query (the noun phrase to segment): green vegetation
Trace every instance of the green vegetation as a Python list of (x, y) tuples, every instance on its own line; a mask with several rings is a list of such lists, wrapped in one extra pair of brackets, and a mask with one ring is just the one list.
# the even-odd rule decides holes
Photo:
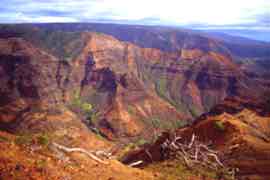
[(168, 97), (166, 92), (168, 92), (167, 81), (166, 77), (161, 77), (161, 78), (157, 80), (155, 84), (155, 88), (157, 95), (163, 99), (168, 102), (175, 107), (177, 107), (177, 103), (174, 101), (169, 97)]
[(37, 138), (38, 144), (42, 145), (43, 146), (47, 146), (49, 143), (49, 136), (45, 134), (41, 134), (43, 135), (39, 135)]
[(94, 134), (95, 132), (96, 137), (102, 140), (104, 140), (104, 137), (102, 133), (98, 128), (92, 127), (90, 129)]
[(120, 161), (128, 154), (132, 151), (141, 148), (139, 147), (149, 143), (153, 143), (151, 140), (151, 142), (143, 138), (140, 138), (138, 139), (133, 142), (131, 142), (125, 145), (119, 153), (118, 156), (118, 160), (120, 160)]
[(148, 143), (148, 141), (146, 139), (142, 138), (137, 141), (135, 143), (136, 146), (141, 146)]
[(172, 121), (168, 120), (162, 120), (157, 117), (155, 117), (149, 120), (151, 121), (153, 126), (155, 129), (166, 130), (170, 130), (175, 128), (174, 125), (174, 123)]
[(70, 60), (76, 57), (80, 52), (83, 48), (85, 43), (83, 41), (81, 37), (81, 33), (56, 31), (52, 31), (40, 30), (30, 34), (24, 34), (25, 38), (29, 40), (35, 44), (42, 47), (44, 49), (63, 60)]
[(157, 117), (152, 117), (154, 118), (150, 118), (149, 120), (153, 127), (157, 129), (161, 129), (162, 127), (161, 120)]
[(37, 143), (39, 145), (46, 147), (50, 142), (50, 136), (47, 134), (22, 134), (18, 136), (15, 139), (15, 144), (20, 145), (24, 145), (22, 146), (29, 145)]
[(36, 167), (40, 169), (44, 169), (46, 167), (47, 163), (47, 161), (43, 159), (44, 160), (40, 160), (36, 161)]
[(133, 107), (134, 106), (128, 105), (127, 110), (129, 114), (134, 114), (135, 113)]
[(184, 108), (182, 104), (174, 100), (170, 97), (170, 93), (168, 93), (169, 89), (168, 85), (166, 84), (168, 83), (166, 77), (162, 77), (156, 81), (155, 86), (155, 90), (158, 96), (163, 99), (182, 112), (183, 112), (185, 108)]
[(161, 119), (158, 117), (154, 117), (150, 118), (144, 121), (149, 124), (153, 127), (153, 128), (163, 130), (171, 130), (179, 128), (185, 126), (187, 122), (186, 121), (178, 120)]
[(192, 104), (189, 110), (189, 111), (193, 117), (197, 117), (201, 114), (197, 108), (195, 108), (197, 107), (193, 105)]
[(217, 130), (221, 131), (225, 131), (226, 128), (225, 127), (224, 123), (221, 121), (216, 121), (214, 122), (214, 126)]
[(90, 115), (88, 120), (91, 121), (92, 124), (97, 124), (97, 122), (99, 119), (101, 115), (101, 113), (100, 112), (92, 111)]
[(104, 137), (100, 131), (98, 130), (100, 129), (95, 128), (95, 126), (100, 118), (101, 114), (101, 112), (95, 110), (92, 104), (89, 103), (84, 100), (80, 97), (80, 93), (79, 91), (75, 91), (73, 98), (71, 102), (71, 106), (70, 108), (84, 119), (87, 124), (90, 128), (92, 132), (94, 132), (99, 139), (104, 139)]
[(124, 146), (117, 156), (118, 158), (117, 159), (121, 161), (125, 158), (125, 156), (133, 150), (137, 148), (139, 146), (137, 146), (133, 143), (128, 143), (128, 144)]
[(15, 142), (17, 145), (30, 145), (32, 142), (33, 138), (31, 134), (27, 134), (29, 135), (21, 135), (16, 137)]
[(82, 38), (81, 32), (68, 32), (56, 30), (50, 30), (42, 28), (36, 28), (30, 25), (2, 25), (0, 28), (1, 32), (5, 32), (6, 31), (15, 36), (13, 37), (20, 37), (32, 43), (36, 46), (43, 49), (57, 57), (63, 60), (69, 61), (77, 57), (84, 47), (86, 43), (86, 40)]
[(181, 128), (187, 125), (189, 123), (186, 121), (182, 120), (179, 120), (171, 122), (173, 123), (173, 127), (176, 129)]
[(71, 103), (72, 109), (73, 109), (85, 117), (89, 124), (90, 125), (91, 125), (96, 122), (92, 122), (95, 121), (98, 119), (99, 113), (94, 111), (93, 107), (90, 103), (84, 102), (81, 99), (79, 91), (76, 91), (74, 94), (74, 95), (73, 99)]
[(162, 77), (157, 81), (156, 86), (156, 90), (158, 94), (162, 97), (166, 97), (167, 87), (167, 81), (165, 77)]

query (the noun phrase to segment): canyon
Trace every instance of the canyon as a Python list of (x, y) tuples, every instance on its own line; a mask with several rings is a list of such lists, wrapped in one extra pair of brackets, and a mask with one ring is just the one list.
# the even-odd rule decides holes
[[(27, 134), (32, 134), (34, 140), (37, 134), (49, 134), (50, 140), (72, 146), (95, 150), (102, 149), (116, 149), (114, 153), (118, 154), (122, 146), (140, 141), (155, 142), (161, 133), (174, 131), (187, 138), (191, 135), (187, 131), (195, 131), (202, 139), (213, 140), (217, 149), (226, 149), (224, 143), (233, 144), (230, 140), (230, 136), (242, 137), (250, 144), (255, 146), (258, 156), (263, 157), (268, 148), (268, 144), (262, 144), (266, 149), (260, 149), (258, 140), (248, 135), (253, 133), (243, 123), (250, 115), (259, 116), (254, 109), (241, 112), (236, 115), (215, 115), (212, 119), (207, 113), (216, 112), (218, 108), (222, 106), (222, 113), (231, 107), (219, 105), (223, 103), (232, 103), (226, 99), (237, 99), (232, 108), (242, 107), (243, 100), (255, 104), (268, 99), (266, 95), (270, 90), (270, 75), (267, 69), (270, 55), (269, 44), (255, 41), (247, 45), (237, 41), (233, 43), (230, 39), (224, 40), (197, 32), (172, 28), (121, 25), (99, 24), (23, 24), (21, 25), (0, 25), (0, 130), (4, 138), (11, 139)], [(115, 168), (124, 172), (123, 177), (136, 173), (141, 177), (148, 179), (154, 178), (154, 174), (127, 167), (113, 160), (111, 167), (104, 167), (106, 172), (114, 172)], [(213, 120), (221, 119), (230, 125), (225, 129), (233, 129), (224, 132), (220, 141), (213, 138), (219, 135), (214, 132), (214, 128), (209, 125)], [(256, 118), (250, 122), (263, 127), (258, 127), (255, 133), (262, 133), (268, 143), (268, 133), (269, 119)], [(254, 165), (262, 170), (262, 174), (267, 174), (267, 169), (261, 168), (269, 163), (267, 159)], [(228, 163), (243, 169), (247, 169), (244, 162), (240, 164), (235, 160)], [(76, 155), (86, 164), (95, 167), (94, 163)], [(86, 178), (87, 173), (83, 172), (80, 177)], [(53, 161), (50, 166), (54, 166), (57, 161)], [(257, 48), (251, 56), (253, 47)], [(108, 178), (105, 174), (101, 179)], [(27, 153), (24, 148), (21, 153)], [(7, 156), (3, 161), (9, 161)], [(61, 173), (56, 175), (61, 178)]]

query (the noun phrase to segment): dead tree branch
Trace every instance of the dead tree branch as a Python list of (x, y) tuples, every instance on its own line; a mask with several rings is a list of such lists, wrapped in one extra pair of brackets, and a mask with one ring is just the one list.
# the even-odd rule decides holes
[(62, 145), (58, 144), (54, 142), (51, 144), (56, 147), (58, 149), (63, 151), (67, 153), (75, 152), (79, 152), (85, 154), (92, 159), (100, 163), (105, 164), (109, 164), (108, 162), (103, 160), (99, 158), (95, 155), (93, 153), (81, 148), (69, 148)]
[(133, 167), (137, 166), (143, 163), (143, 161), (141, 160), (139, 161), (137, 161), (130, 164), (127, 166)]
[(181, 158), (185, 163), (188, 168), (192, 168), (193, 165), (198, 164), (203, 166), (207, 166), (209, 168), (214, 169), (223, 168), (224, 166), (222, 162), (220, 160), (218, 156), (218, 152), (211, 149), (208, 146), (197, 140), (195, 134), (192, 134), (192, 136), (189, 143), (185, 143), (181, 142), (182, 138), (178, 136), (175, 135), (172, 140), (167, 140), (162, 144), (163, 152), (165, 152), (169, 153), (169, 156), (173, 156), (179, 158)]

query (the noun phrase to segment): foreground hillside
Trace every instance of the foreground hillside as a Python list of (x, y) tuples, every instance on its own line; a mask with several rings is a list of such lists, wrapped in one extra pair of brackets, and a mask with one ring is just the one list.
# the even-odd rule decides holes
[[(79, 152), (71, 153), (65, 153), (53, 146), (54, 142), (70, 147), (80, 147), (93, 152), (99, 150), (113, 152), (113, 145), (105, 140), (94, 135), (82, 133), (83, 126), (76, 131), (75, 124), (68, 123), (67, 115), (65, 117), (66, 128), (62, 129), (58, 127), (50, 131), (22, 134), (17, 134), (0, 131), (0, 159), (1, 163), (0, 168), (0, 174), (2, 179), (57, 179), (61, 178), (74, 179), (89, 179), (89, 177), (97, 179), (126, 179), (127, 177), (137, 179), (216, 179), (220, 178), (227, 179), (268, 179), (270, 175), (269, 170), (270, 161), (269, 156), (270, 145), (269, 144), (270, 139), (269, 132), (270, 122), (269, 113), (270, 115), (269, 103), (249, 101), (237, 99), (228, 99), (216, 106), (209, 112), (198, 118), (195, 124), (179, 129), (172, 134), (164, 133), (154, 144), (141, 146), (141, 149), (133, 150), (121, 158), (125, 164), (129, 164), (143, 160), (143, 166), (141, 170), (128, 167), (115, 160), (104, 159), (105, 164), (96, 161)], [(176, 137), (181, 137), (180, 141), (190, 143), (192, 134), (195, 134), (199, 141), (209, 144), (211, 141), (211, 149), (217, 151), (221, 162), (227, 166), (235, 170), (235, 176), (226, 173), (226, 171), (209, 169), (203, 166), (198, 166), (186, 167), (184, 160), (178, 159), (166, 155), (161, 145), (168, 139), (173, 139)], [(63, 121), (63, 117), (54, 121)], [(47, 116), (50, 120), (53, 117)], [(75, 115), (69, 114), (71, 117)]]
[[(162, 169), (166, 169), (162, 177), (166, 177), (169, 179), (173, 179), (182, 174), (178, 172), (184, 161), (177, 161), (175, 157), (169, 157), (165, 156), (162, 146), (166, 140), (171, 140), (177, 137), (182, 137), (177, 141), (190, 143), (193, 135), (200, 141), (210, 145), (213, 150), (217, 151), (220, 159), (226, 166), (235, 169), (236, 177), (238, 179), (269, 179), (270, 175), (269, 167), (270, 165), (270, 150), (270, 134), (270, 117), (269, 101), (266, 103), (242, 100), (238, 99), (227, 99), (222, 103), (214, 107), (210, 112), (206, 113), (197, 119), (196, 123), (190, 126), (180, 129), (169, 135), (165, 134), (153, 145), (147, 145), (140, 150), (132, 152), (126, 156), (123, 160), (126, 163), (142, 160), (147, 165), (143, 168), (149, 171), (158, 171)], [(206, 176), (213, 176), (217, 178), (225, 175), (223, 171), (222, 174), (209, 171), (210, 174), (204, 174), (200, 167), (195, 166), (190, 169), (194, 170), (193, 174), (200, 174)], [(191, 172), (182, 167), (182, 172), (190, 176)], [(151, 160), (148, 154), (151, 154)]]
[[(52, 139), (51, 135), (37, 134), (33, 135), (29, 134), (25, 135), (15, 135), (0, 131), (0, 178), (5, 180), (14, 179), (22, 180), (35, 179), (46, 179), (50, 180), (63, 179), (79, 179), (77, 180), (86, 179), (97, 179), (104, 180), (115, 179), (124, 180), (128, 178), (131, 179), (143, 179), (147, 180), (154, 179), (153, 174), (125, 166), (116, 160), (106, 160), (107, 165), (94, 161), (84, 154), (76, 152), (70, 154), (66, 154), (56, 149), (52, 146)], [(95, 146), (92, 146), (91, 151)], [(77, 144), (76, 147), (80, 147)]]

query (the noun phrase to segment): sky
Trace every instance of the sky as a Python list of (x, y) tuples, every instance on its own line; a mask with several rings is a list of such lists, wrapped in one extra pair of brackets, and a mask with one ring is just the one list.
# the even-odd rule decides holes
[(211, 27), (220, 28), (228, 27), (232, 28), (263, 29), (270, 29), (270, 0), (132, 0), (45, 0), (1, 0), (0, 13), (0, 23), (26, 23), (71, 22), (110, 22), (134, 24), (157, 25), (164, 25), (183, 26), (207, 28)]

